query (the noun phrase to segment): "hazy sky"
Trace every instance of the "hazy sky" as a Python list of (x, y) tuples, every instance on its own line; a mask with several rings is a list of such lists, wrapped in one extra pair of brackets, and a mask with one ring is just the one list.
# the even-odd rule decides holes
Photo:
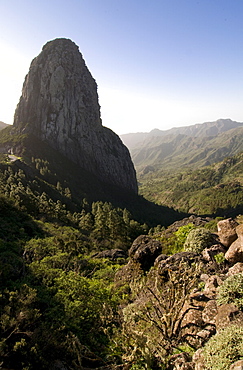
[(78, 45), (90, 71), (97, 82), (103, 124), (119, 134), (142, 131), (149, 131), (155, 128), (164, 129), (215, 120), (219, 118), (230, 118), (237, 121), (243, 122), (243, 0), (237, 0), (64, 0), (0, 0), (0, 120), (12, 124), (15, 107), (21, 94), (22, 85), (32, 59), (39, 54), (46, 41), (61, 37), (70, 38)]

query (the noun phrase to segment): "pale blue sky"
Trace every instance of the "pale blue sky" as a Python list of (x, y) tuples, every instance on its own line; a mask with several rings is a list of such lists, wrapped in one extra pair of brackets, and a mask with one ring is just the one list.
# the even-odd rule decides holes
[(47, 0), (37, 1), (31, 0), (0, 0), (0, 120), (11, 124), (15, 108), (20, 96), (22, 85), (32, 59), (37, 56), (46, 42), (58, 37), (70, 38), (78, 45), (90, 71), (97, 82), (100, 101), (103, 124), (119, 134), (131, 132), (149, 131), (155, 128), (163, 129), (215, 120), (219, 118), (229, 118), (243, 122), (243, 0), (92, 0), (71, 0), (67, 1)]

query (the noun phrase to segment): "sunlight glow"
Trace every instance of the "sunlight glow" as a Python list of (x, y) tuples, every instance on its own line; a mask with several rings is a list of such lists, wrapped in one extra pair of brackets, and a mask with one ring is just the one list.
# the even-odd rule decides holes
[(25, 76), (28, 72), (30, 61), (16, 50), (15, 50), (0, 42), (0, 104), (0, 120), (6, 123), (11, 124), (13, 123), (13, 117), (15, 109), (21, 95), (21, 91)]

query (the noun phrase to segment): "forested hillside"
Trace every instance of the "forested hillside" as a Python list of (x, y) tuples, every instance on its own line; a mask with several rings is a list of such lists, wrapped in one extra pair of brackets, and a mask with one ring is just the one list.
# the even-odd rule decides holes
[(184, 212), (205, 215), (232, 216), (243, 212), (243, 154), (242, 152), (232, 157), (228, 157), (221, 162), (208, 166), (197, 169), (181, 169), (177, 171), (169, 170), (152, 171), (146, 174), (141, 174), (139, 178), (141, 194), (150, 200)]
[[(1, 164), (0, 189), (0, 274), (1, 285), (0, 332), (1, 363), (3, 368), (16, 369), (43, 369), (92, 370), (145, 369), (152, 370), (173, 369), (176, 363), (182, 361), (193, 369), (202, 356), (192, 361), (194, 353), (205, 345), (204, 355), (207, 362), (205, 369), (221, 370), (241, 357), (241, 351), (236, 353), (228, 342), (230, 327), (221, 335), (218, 347), (213, 343), (216, 331), (215, 326), (207, 317), (207, 301), (212, 305), (220, 304), (234, 301), (234, 295), (227, 301), (223, 289), (230, 284), (225, 275), (230, 266), (224, 256), (227, 248), (218, 242), (214, 233), (217, 221), (211, 218), (190, 217), (176, 222), (166, 229), (160, 225), (149, 230), (147, 225), (136, 222), (128, 210), (114, 207), (111, 203), (99, 201), (89, 203), (83, 198), (79, 212), (70, 210), (68, 204), (52, 197), (41, 188), (44, 183), (37, 179), (30, 181), (29, 173), (17, 167), (19, 161)], [(216, 303), (214, 291), (209, 282), (205, 284), (201, 276), (211, 281), (217, 273), (226, 282), (222, 287), (222, 302)], [(58, 184), (52, 195), (59, 194), (60, 198), (70, 200), (70, 190)], [(240, 348), (240, 328), (234, 326), (231, 330)], [(219, 356), (221, 347), (228, 353), (227, 360)], [(233, 311), (240, 317), (241, 305)], [(204, 321), (193, 315), (194, 311), (204, 317)], [(216, 258), (209, 259), (211, 247)], [(211, 366), (218, 361), (223, 366), (217, 367)], [(233, 227), (239, 224), (231, 222)]]
[(142, 134), (135, 134), (131, 137), (124, 135), (125, 142), (131, 139), (130, 148), (133, 160), (135, 164), (139, 186), (139, 193), (152, 202), (169, 207), (181, 212), (205, 215), (232, 216), (242, 211), (242, 177), (243, 127), (241, 123), (221, 119), (215, 122), (210, 122), (202, 124), (179, 128), (175, 128), (166, 131), (154, 130), (144, 136), (144, 140), (133, 144)]

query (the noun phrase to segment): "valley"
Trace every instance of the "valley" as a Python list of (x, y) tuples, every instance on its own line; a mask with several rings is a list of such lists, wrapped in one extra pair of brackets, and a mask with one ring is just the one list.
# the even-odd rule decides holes
[(243, 216), (243, 124), (228, 119), (164, 131), (154, 130), (150, 133), (128, 134), (120, 138), (112, 131), (102, 126), (96, 83), (91, 75), (77, 46), (70, 40), (61, 38), (48, 42), (33, 61), (25, 81), (12, 126), (0, 125), (0, 132), (0, 368), (16, 370), (196, 370), (235, 370), (243, 365)]

